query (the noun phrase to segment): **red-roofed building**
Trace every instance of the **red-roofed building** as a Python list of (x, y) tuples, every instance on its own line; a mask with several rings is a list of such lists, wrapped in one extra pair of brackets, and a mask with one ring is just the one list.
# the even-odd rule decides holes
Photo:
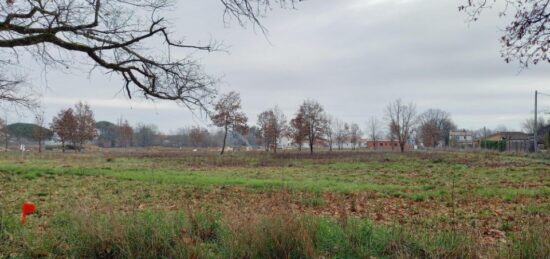
[[(376, 149), (387, 150), (398, 150), (399, 148), (399, 142), (394, 140), (395, 141), (389, 140), (380, 140), (374, 141), (370, 140), (366, 142), (367, 146), (368, 149), (372, 149), (372, 150)], [(408, 145), (405, 145), (405, 149), (408, 149)]]

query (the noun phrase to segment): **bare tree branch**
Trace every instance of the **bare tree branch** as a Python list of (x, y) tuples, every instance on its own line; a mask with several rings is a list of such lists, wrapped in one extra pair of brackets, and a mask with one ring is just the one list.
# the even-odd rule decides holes
[(485, 9), (497, 7), (501, 8), (500, 16), (507, 16), (511, 11), (513, 15), (511, 21), (504, 30), (504, 34), (500, 39), (502, 46), (501, 54), (506, 62), (518, 61), (522, 67), (527, 67), (532, 64), (535, 65), (541, 62), (550, 62), (549, 50), (550, 48), (550, 10), (549, 8), (550, 0), (469, 0), (464, 4), (459, 6), (459, 10), (467, 13), (470, 21), (476, 21)]
[(8, 105), (14, 108), (22, 107), (31, 110), (35, 109), (39, 106), (38, 104), (37, 97), (24, 83), (23, 78), (9, 79), (0, 74), (0, 105)]
[[(176, 101), (190, 108), (205, 108), (215, 93), (216, 80), (204, 73), (201, 64), (189, 57), (175, 60), (170, 56), (171, 48), (205, 51), (214, 51), (219, 49), (219, 43), (213, 42), (203, 45), (188, 44), (181, 40), (174, 40), (171, 36), (167, 21), (160, 15), (163, 10), (172, 7), (172, 1), (167, 0), (11, 0), (5, 2), (0, 0), (0, 48), (11, 50), (23, 48), (29, 51), (47, 65), (62, 64), (66, 65), (67, 59), (60, 54), (55, 54), (54, 50), (61, 50), (71, 53), (79, 53), (93, 61), (94, 66), (120, 75), (124, 81), (123, 87), (130, 99), (136, 91), (145, 97)], [(275, 2), (283, 7), (295, 0), (220, 0), (225, 7), (224, 17), (235, 17), (242, 26), (247, 20), (263, 28), (258, 20)], [(168, 49), (167, 53), (160, 54), (152, 52), (145, 46), (164, 45)]]

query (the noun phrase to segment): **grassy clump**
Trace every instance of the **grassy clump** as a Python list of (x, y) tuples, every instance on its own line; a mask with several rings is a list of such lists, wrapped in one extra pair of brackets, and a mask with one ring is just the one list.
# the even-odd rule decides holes
[(11, 236), (13, 240), (12, 244), (18, 244), (18, 249), (13, 252), (17, 255), (25, 257), (52, 257), (119, 258), (146, 258), (182, 256), (186, 257), (190, 252), (182, 241), (182, 231), (186, 225), (186, 218), (181, 214), (161, 214), (150, 212), (144, 212), (123, 216), (107, 215), (84, 217), (62, 213), (53, 217), (46, 228), (40, 231), (44, 226), (21, 226), (13, 224), (13, 220), (7, 220), (12, 223), (10, 228), (5, 230), (5, 234)]
[[(370, 221), (350, 218), (343, 221), (338, 221), (322, 217), (282, 215), (267, 216), (248, 219), (222, 220), (219, 214), (206, 210), (189, 215), (177, 212), (160, 212), (144, 211), (120, 215), (102, 215), (92, 214), (85, 216), (79, 213), (61, 213), (54, 216), (45, 224), (31, 224), (22, 227), (17, 221), (17, 217), (2, 215), (0, 222), (0, 256), (45, 257), (158, 258), (352, 258), (382, 257), (453, 258), (474, 257), (475, 246), (466, 237), (445, 232), (441, 233), (412, 233), (401, 228), (388, 226), (375, 226)], [(517, 243), (517, 250), (523, 249), (535, 255), (540, 255), (540, 251), (533, 252), (537, 244)]]
[(313, 258), (316, 254), (313, 237), (311, 234), (314, 229), (314, 222), (310, 219), (299, 219), (286, 216), (268, 217), (255, 219), (251, 222), (240, 222), (232, 228), (223, 241), (223, 253), (225, 258)]
[(534, 224), (530, 224), (527, 230), (520, 233), (512, 237), (512, 244), (503, 251), (501, 253), (503, 258), (519, 258), (523, 259), (532, 258), (550, 258), (550, 243), (546, 233), (550, 233), (550, 227), (548, 224), (542, 225), (536, 223)]
[(322, 207), (326, 205), (326, 203), (322, 193), (317, 192), (313, 192), (312, 194), (305, 197), (301, 197), (300, 202), (303, 206), (316, 208), (318, 207)]

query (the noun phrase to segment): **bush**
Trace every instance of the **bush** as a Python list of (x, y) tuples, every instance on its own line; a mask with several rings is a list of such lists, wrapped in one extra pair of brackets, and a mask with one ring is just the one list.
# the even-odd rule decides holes
[(501, 141), (483, 140), (480, 142), (482, 148), (493, 150), (501, 151), (501, 152), (506, 150), (506, 141), (501, 140)]

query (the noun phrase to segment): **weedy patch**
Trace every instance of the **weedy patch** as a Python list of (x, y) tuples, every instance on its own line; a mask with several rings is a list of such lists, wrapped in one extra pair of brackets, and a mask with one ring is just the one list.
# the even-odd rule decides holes
[[(310, 156), (304, 153), (290, 152), (271, 154), (257, 152), (231, 153), (222, 157), (214, 153), (171, 150), (132, 150), (128, 152), (30, 154), (22, 161), (17, 154), (7, 153), (0, 154), (0, 242), (0, 256), (43, 257), (122, 257), (263, 258), (267, 257), (328, 258), (405, 257), (428, 258), (477, 258), (481, 257), (538, 258), (548, 254), (548, 246), (539, 235), (550, 220), (550, 192), (548, 168), (538, 157), (479, 153), (412, 153), (327, 152)], [(25, 228), (17, 222), (21, 204), (25, 199), (38, 204), (39, 213), (30, 217)]]

